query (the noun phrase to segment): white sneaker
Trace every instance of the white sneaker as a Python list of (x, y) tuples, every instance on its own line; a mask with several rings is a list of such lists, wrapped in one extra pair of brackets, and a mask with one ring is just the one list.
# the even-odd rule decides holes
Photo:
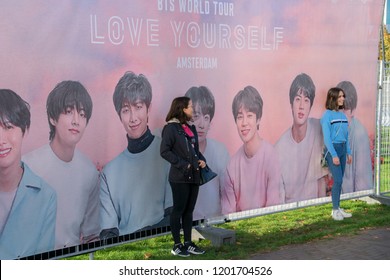
[(352, 216), (352, 214), (344, 211), (344, 209), (340, 208), (339, 209), (340, 212), (344, 218), (351, 218)]
[(336, 210), (332, 210), (332, 218), (337, 221), (340, 221), (344, 219), (344, 218), (340, 210), (338, 209)]

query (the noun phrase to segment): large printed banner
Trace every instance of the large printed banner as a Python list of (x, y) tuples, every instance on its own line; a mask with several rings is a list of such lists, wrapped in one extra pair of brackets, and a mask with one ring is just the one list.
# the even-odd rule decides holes
[[(342, 193), (373, 189), (372, 147), (374, 138), (379, 34), (384, 4), (384, 0), (260, 0), (181, 0), (49, 1), (5, 0), (0, 5), (0, 88), (14, 91), (30, 104), (31, 126), (22, 139), (23, 178), (16, 191), (10, 194), (0, 186), (0, 200), (3, 205), (0, 216), (0, 259), (13, 259), (101, 240), (168, 225), (172, 199), (169, 177), (170, 164), (160, 156), (161, 135), (172, 100), (179, 96), (190, 96), (194, 107), (193, 123), (197, 129), (201, 151), (210, 167), (219, 175), (200, 188), (193, 219), (206, 219), (243, 211), (329, 196), (333, 182), (328, 169), (320, 164), (324, 144), (320, 121), (324, 111), (327, 92), (332, 87), (340, 87), (346, 95), (344, 111), (349, 121), (349, 139), (354, 161), (346, 167)], [(0, 156), (0, 170), (4, 174), (6, 156)], [(6, 144), (3, 136), (0, 151), (3, 155)], [(12, 118), (0, 113), (3, 122)]]

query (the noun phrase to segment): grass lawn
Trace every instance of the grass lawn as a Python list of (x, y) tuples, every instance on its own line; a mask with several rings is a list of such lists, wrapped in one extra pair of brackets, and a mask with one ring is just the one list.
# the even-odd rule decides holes
[[(249, 259), (252, 254), (274, 250), (284, 245), (305, 243), (309, 241), (340, 236), (353, 235), (364, 229), (390, 226), (390, 206), (378, 204), (369, 204), (361, 200), (341, 201), (342, 207), (353, 213), (353, 218), (340, 221), (333, 221), (330, 215), (331, 209), (331, 203), (323, 205), (304, 208), (237, 221), (218, 225), (218, 227), (234, 230), (236, 234), (236, 243), (219, 247), (213, 247), (208, 240), (200, 240), (199, 245), (207, 251), (204, 255), (190, 257), (187, 259), (209, 260)], [(143, 260), (147, 259), (158, 260), (169, 260), (178, 258), (170, 254), (172, 240), (171, 235), (167, 235), (109, 248), (95, 252), (94, 259), (101, 260), (120, 260), (129, 259)], [(68, 258), (74, 260), (84, 260), (89, 259), (89, 254)]]

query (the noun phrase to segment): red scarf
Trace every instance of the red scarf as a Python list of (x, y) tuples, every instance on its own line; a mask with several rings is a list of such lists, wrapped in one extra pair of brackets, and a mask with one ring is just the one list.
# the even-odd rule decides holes
[(186, 134), (190, 137), (194, 137), (194, 134), (190, 128), (185, 124), (182, 125), (182, 126)]

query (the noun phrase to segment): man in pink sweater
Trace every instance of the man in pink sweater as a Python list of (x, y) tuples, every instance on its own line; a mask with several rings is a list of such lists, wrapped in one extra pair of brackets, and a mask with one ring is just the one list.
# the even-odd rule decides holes
[(232, 108), (238, 132), (243, 144), (239, 149), (232, 157), (223, 176), (223, 184), (221, 201), (223, 214), (265, 207), (283, 203), (280, 192), (280, 168), (276, 151), (270, 143), (260, 137), (259, 132), (259, 125), (262, 115), (263, 101), (258, 91), (253, 86), (247, 86), (236, 95), (233, 101)]

